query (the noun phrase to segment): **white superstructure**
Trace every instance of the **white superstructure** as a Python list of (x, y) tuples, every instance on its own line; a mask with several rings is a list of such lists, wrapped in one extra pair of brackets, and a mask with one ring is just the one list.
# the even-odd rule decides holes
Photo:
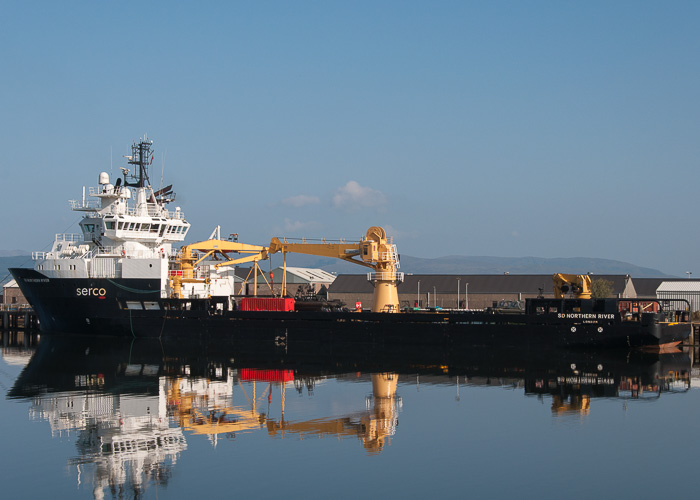
[(165, 292), (168, 273), (168, 262), (172, 252), (172, 244), (184, 241), (190, 226), (179, 207), (169, 211), (165, 205), (174, 201), (175, 197), (171, 186), (155, 191), (150, 184), (148, 168), (153, 159), (152, 142), (146, 136), (132, 146), (132, 156), (126, 156), (128, 164), (134, 167), (134, 172), (122, 167), (123, 179), (119, 177), (113, 185), (107, 172), (99, 173), (99, 187), (90, 187), (87, 194), (83, 186), (82, 200), (70, 200), (71, 209), (85, 213), (80, 223), (81, 234), (57, 234), (51, 250), (47, 252), (34, 252), (35, 270), (50, 278), (161, 278), (161, 290)]

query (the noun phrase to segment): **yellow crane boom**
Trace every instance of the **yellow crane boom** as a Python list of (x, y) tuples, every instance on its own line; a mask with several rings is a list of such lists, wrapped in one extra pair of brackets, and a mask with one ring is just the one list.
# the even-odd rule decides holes
[[(266, 260), (268, 256), (268, 248), (261, 246), (253, 245), (226, 240), (218, 240), (212, 239), (183, 246), (178, 254), (176, 261), (181, 271), (171, 277), (171, 285), (174, 297), (182, 298), (182, 283), (188, 283), (203, 282), (194, 276), (194, 270), (197, 265), (212, 256), (216, 255), (226, 259), (216, 265), (216, 269), (225, 266), (249, 262), (256, 263), (260, 260)], [(232, 260), (228, 253), (244, 254), (245, 256)]]
[[(399, 312), (397, 285), (403, 278), (403, 273), (398, 272), (399, 258), (395, 246), (381, 227), (373, 226), (368, 229), (365, 237), (360, 242), (329, 242), (311, 243), (304, 240), (300, 242), (291, 242), (286, 239), (273, 238), (268, 247), (247, 244), (224, 240), (212, 239), (183, 246), (176, 259), (179, 271), (171, 277), (172, 297), (183, 298), (182, 289), (183, 283), (206, 283), (205, 279), (195, 277), (194, 272), (197, 265), (213, 255), (222, 256), (225, 260), (215, 265), (217, 269), (224, 266), (252, 262), (257, 266), (258, 261), (268, 259), (271, 254), (282, 252), (284, 257), (283, 290), (282, 296), (286, 296), (286, 253), (296, 253), (337, 258), (349, 262), (370, 268), (374, 271), (368, 274), (368, 278), (373, 284), (375, 288), (372, 312)], [(229, 256), (230, 252), (244, 255), (235, 259)], [(257, 271), (255, 287), (257, 292)]]
[(399, 265), (399, 258), (394, 244), (387, 238), (385, 230), (381, 227), (373, 226), (368, 229), (365, 238), (358, 242), (333, 242), (310, 243), (305, 241), (297, 242), (291, 242), (286, 239), (273, 238), (268, 249), (269, 255), (282, 251), (284, 258), (283, 295), (286, 295), (286, 253), (296, 253), (337, 258), (349, 262), (371, 268), (375, 272), (369, 274), (368, 279), (375, 285), (373, 312), (398, 312), (399, 308), (397, 285), (403, 278), (403, 273), (397, 272)]
[(561, 299), (566, 297), (568, 294), (572, 294), (574, 298), (587, 299), (591, 299), (591, 279), (589, 275), (569, 274), (558, 273), (553, 275), (553, 285), (555, 298)]

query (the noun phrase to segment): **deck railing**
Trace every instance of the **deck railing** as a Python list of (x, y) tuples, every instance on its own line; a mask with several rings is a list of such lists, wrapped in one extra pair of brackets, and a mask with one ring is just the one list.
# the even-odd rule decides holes
[[(151, 217), (161, 217), (178, 220), (183, 220), (185, 217), (182, 211), (175, 210), (173, 211), (167, 210), (161, 205), (153, 203), (148, 203), (144, 214)], [(100, 200), (69, 200), (70, 207), (74, 210), (89, 211), (96, 214), (102, 207)], [(127, 205), (125, 209), (114, 205), (112, 205), (106, 213), (112, 215), (121, 215), (138, 216), (142, 215), (143, 211), (132, 203)], [(102, 188), (89, 187), (89, 195), (94, 196), (102, 194)]]
[(385, 281), (393, 281), (404, 282), (404, 272), (386, 271), (388, 272), (375, 272), (367, 273), (367, 279), (370, 281), (378, 281), (376, 280)]

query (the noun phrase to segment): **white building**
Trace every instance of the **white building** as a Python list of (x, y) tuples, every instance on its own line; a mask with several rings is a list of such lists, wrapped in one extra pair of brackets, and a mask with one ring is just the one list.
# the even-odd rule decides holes
[(659, 300), (685, 300), (689, 302), (691, 311), (695, 311), (700, 310), (700, 281), (690, 280), (679, 280), (677, 281), (663, 281), (658, 287), (656, 291), (656, 295)]
[[(317, 294), (322, 287), (328, 288), (336, 279), (336, 275), (320, 269), (295, 267), (287, 266), (286, 271), (287, 295), (292, 297), (298, 293), (304, 293), (310, 290)], [(264, 277), (272, 286), (276, 294), (281, 294), (284, 271), (284, 267), (277, 267), (268, 272), (263, 272)], [(264, 294), (266, 289), (269, 293), (269, 286), (260, 278), (258, 278), (258, 294)]]

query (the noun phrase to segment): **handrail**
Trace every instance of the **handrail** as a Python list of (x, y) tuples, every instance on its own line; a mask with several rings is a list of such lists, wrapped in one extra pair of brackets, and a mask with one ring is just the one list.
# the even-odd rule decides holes
[[(185, 220), (184, 211), (172, 210), (168, 210), (159, 204), (147, 203), (146, 211), (145, 215), (149, 217), (161, 217), (176, 220)], [(95, 216), (99, 216), (98, 212), (101, 210), (101, 202), (97, 200), (87, 200), (84, 202), (81, 200), (69, 200), (70, 207), (74, 210), (88, 211), (92, 212)], [(110, 215), (118, 215), (141, 216), (140, 210), (132, 204), (128, 204), (124, 209), (113, 205), (104, 208), (108, 210), (103, 214)]]
[(82, 233), (57, 233), (55, 236), (55, 241), (76, 242), (83, 242), (84, 238)]
[(87, 200), (84, 202), (81, 200), (69, 200), (69, 204), (72, 210), (96, 210), (100, 208), (100, 202), (97, 200)]
[(33, 312), (32, 306), (28, 304), (0, 304), (0, 311), (8, 311), (29, 312)]
[(362, 240), (348, 240), (343, 238), (339, 239), (315, 238), (296, 238), (280, 237), (281, 241), (284, 243), (288, 243), (297, 241), (304, 243), (314, 242), (327, 243), (337, 243), (341, 244), (352, 243), (358, 243)]
[(393, 281), (404, 282), (404, 272), (388, 271), (385, 272), (375, 272), (367, 273), (367, 279), (370, 281), (378, 281), (376, 280), (385, 281)]
[(621, 302), (629, 302), (634, 304), (645, 303), (643, 302), (656, 303), (659, 307), (659, 309), (663, 311), (668, 311), (664, 307), (664, 303), (669, 305), (673, 302), (680, 302), (685, 303), (685, 311), (691, 311), (691, 306), (690, 302), (686, 299), (678, 298), (643, 298), (617, 298), (618, 305)]

